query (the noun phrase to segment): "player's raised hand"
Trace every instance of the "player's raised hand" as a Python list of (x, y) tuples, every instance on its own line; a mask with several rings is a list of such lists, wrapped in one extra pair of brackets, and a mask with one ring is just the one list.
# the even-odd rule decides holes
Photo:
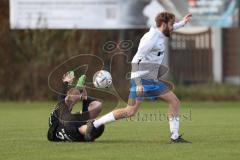
[(192, 17), (192, 13), (188, 13), (187, 15), (183, 17), (183, 20), (185, 24), (189, 22), (190, 18)]
[(84, 86), (86, 81), (86, 77), (87, 79), (86, 74), (85, 76), (84, 74), (80, 76), (77, 83), (76, 87), (80, 89), (84, 88), (86, 86)]
[(72, 83), (74, 79), (75, 78), (74, 73), (75, 72), (72, 71), (68, 72), (63, 75), (63, 80), (62, 78), (63, 82), (68, 82), (69, 84), (73, 84)]

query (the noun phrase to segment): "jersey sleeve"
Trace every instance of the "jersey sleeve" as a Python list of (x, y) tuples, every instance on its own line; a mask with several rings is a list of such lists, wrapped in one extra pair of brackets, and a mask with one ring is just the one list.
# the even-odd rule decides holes
[(58, 101), (61, 101), (65, 99), (68, 89), (68, 82), (63, 82), (61, 91), (58, 93)]
[(173, 25), (173, 29), (174, 31), (179, 29), (183, 27), (184, 27), (185, 24), (184, 21), (179, 21), (181, 22), (178, 22)]

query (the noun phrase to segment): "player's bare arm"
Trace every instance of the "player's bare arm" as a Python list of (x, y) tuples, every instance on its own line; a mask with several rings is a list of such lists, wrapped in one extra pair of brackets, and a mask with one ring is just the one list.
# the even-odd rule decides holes
[(191, 16), (192, 18), (192, 13), (189, 13), (183, 17), (184, 24), (187, 24), (190, 20)]

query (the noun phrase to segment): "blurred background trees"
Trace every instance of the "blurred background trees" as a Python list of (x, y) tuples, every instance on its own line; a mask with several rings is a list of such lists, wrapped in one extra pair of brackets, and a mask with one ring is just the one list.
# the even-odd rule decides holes
[[(48, 29), (26, 30), (10, 30), (9, 23), (9, 0), (1, 0), (0, 3), (0, 100), (52, 100), (55, 98), (55, 94), (48, 88), (48, 74), (57, 66), (71, 57), (80, 54), (93, 54), (103, 58), (105, 63), (106, 67), (110, 67), (110, 60), (113, 53), (106, 53), (102, 48), (107, 41), (113, 41), (117, 43), (123, 40), (132, 40), (133, 46), (130, 50), (126, 51), (131, 59), (135, 53), (140, 39), (147, 29), (110, 30), (52, 30)], [(181, 87), (182, 83), (176, 91), (180, 98), (199, 100), (202, 99), (219, 100), (222, 98), (228, 100), (240, 100), (240, 91), (239, 86), (220, 84), (222, 85), (217, 85), (210, 82), (203, 84), (198, 84), (198, 87)], [(126, 63), (124, 58), (120, 58), (116, 61), (114, 61), (115, 66), (125, 67), (126, 70), (130, 66), (121, 66)], [(207, 92), (209, 88), (211, 88), (211, 92)], [(123, 52), (117, 50), (114, 52)], [(236, 53), (240, 51), (239, 49)]]
[[(0, 95), (1, 99), (12, 100), (33, 100), (52, 99), (55, 97), (53, 92), (50, 91), (48, 85), (48, 75), (55, 67), (73, 56), (81, 54), (94, 54), (105, 58), (105, 62), (109, 62), (111, 55), (103, 52), (102, 47), (106, 41), (114, 41), (116, 42), (120, 40), (122, 35), (114, 30), (51, 30), (47, 29), (31, 30), (10, 30), (9, 25), (9, 0), (2, 0), (0, 4), (0, 48)], [(130, 30), (125, 35), (130, 35), (129, 39), (137, 38), (134, 31)]]

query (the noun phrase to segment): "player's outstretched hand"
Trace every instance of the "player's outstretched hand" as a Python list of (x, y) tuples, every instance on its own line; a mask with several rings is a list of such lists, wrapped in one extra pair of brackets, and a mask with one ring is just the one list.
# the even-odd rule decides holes
[(190, 18), (192, 17), (192, 13), (188, 13), (187, 15), (183, 17), (183, 20), (185, 24), (189, 22)]
[(63, 75), (63, 80), (62, 78), (63, 82), (68, 82), (69, 84), (73, 84), (72, 83), (74, 79), (75, 78), (74, 73), (75, 72), (72, 71), (68, 72)]

